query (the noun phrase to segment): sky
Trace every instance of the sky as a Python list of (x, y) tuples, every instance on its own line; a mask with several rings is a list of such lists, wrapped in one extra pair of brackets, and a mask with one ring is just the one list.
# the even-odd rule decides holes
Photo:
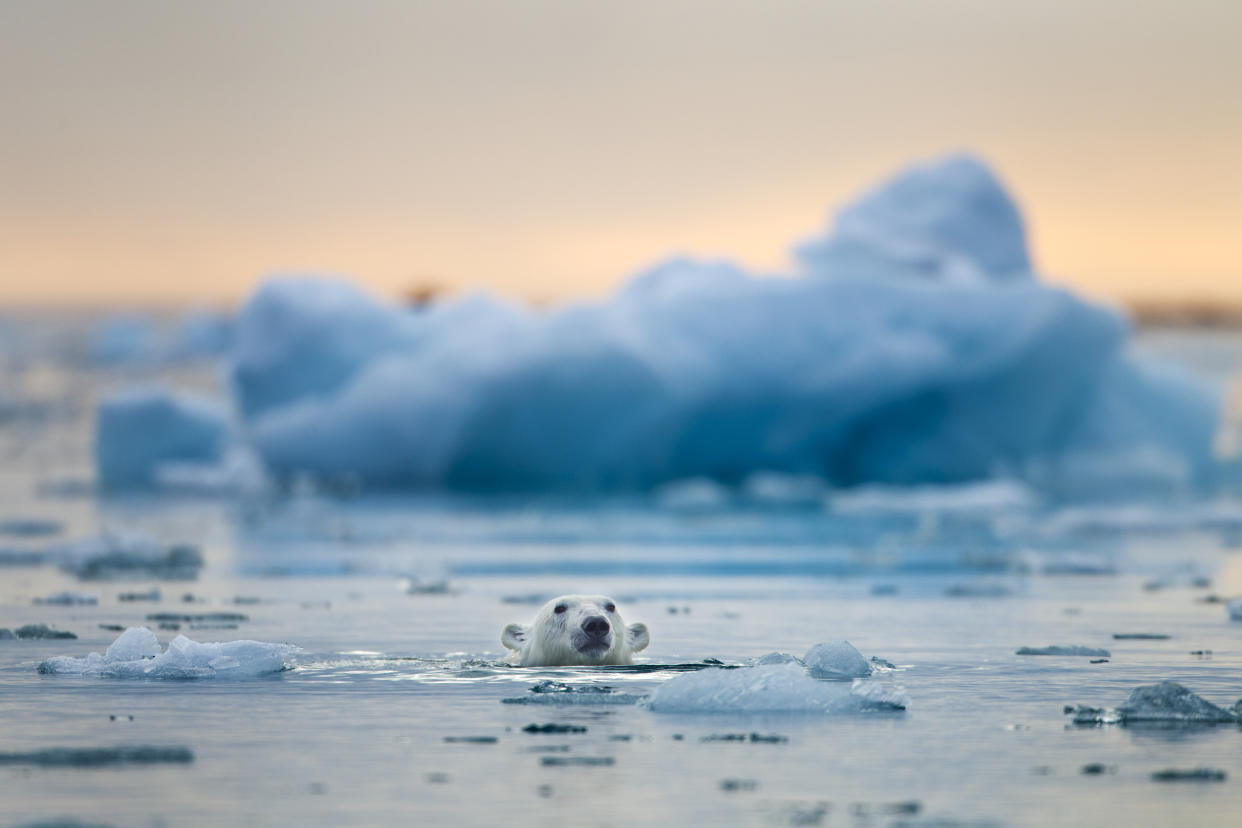
[(602, 295), (642, 267), (671, 254), (732, 258), (764, 272), (787, 269), (791, 244), (822, 230), (842, 203), (911, 161), (955, 150), (975, 151), (993, 165), (1024, 208), (1036, 265), (1048, 278), (1107, 299), (1242, 300), (1242, 4), (1235, 0), (1113, 0), (980, 2), (641, 0), (616, 3), (546, 0), (403, 2), (84, 0), (0, 1), (0, 304), (235, 303), (273, 272), (337, 273), (393, 296), (428, 286), (455, 290), (480, 287), (538, 302)]

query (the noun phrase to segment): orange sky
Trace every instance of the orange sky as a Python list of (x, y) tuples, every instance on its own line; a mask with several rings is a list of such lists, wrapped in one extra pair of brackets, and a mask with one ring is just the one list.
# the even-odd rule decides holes
[(973, 149), (992, 162), (1025, 209), (1037, 265), (1052, 278), (1107, 297), (1242, 298), (1242, 5), (1231, 0), (1193, 0), (1144, 9), (1131, 2), (771, 2), (743, 4), (688, 0), (607, 5), (572, 2), (212, 2), (0, 2), (0, 100), (7, 130), (0, 148), (0, 303), (230, 302), (241, 298), (266, 272), (296, 270), (342, 272), (389, 294), (417, 285), (480, 286), (535, 299), (600, 294), (637, 268), (670, 253), (728, 256), (760, 269), (783, 269), (791, 242), (820, 230), (835, 207), (910, 160), (954, 149)]

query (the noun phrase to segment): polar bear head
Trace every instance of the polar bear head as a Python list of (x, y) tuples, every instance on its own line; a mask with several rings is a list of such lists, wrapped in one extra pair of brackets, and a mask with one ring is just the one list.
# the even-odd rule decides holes
[(611, 665), (632, 664), (632, 654), (646, 648), (649, 642), (648, 627), (640, 623), (625, 625), (612, 598), (600, 595), (564, 595), (548, 602), (542, 607), (531, 625), (508, 624), (502, 632), (501, 640), (505, 647), (513, 651), (506, 660), (521, 666)]

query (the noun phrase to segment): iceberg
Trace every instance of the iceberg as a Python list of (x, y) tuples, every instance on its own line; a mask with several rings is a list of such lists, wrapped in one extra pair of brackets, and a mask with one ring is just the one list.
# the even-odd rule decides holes
[(251, 678), (282, 671), (288, 657), (301, 649), (294, 645), (243, 640), (219, 643), (197, 643), (180, 634), (163, 650), (154, 633), (146, 627), (131, 627), (119, 636), (103, 654), (91, 653), (83, 658), (63, 656), (48, 659), (38, 665), (38, 673), (133, 679)]
[(109, 489), (143, 488), (155, 485), (162, 465), (178, 463), (214, 464), (223, 457), (229, 432), (228, 415), (215, 401), (194, 394), (176, 393), (160, 388), (138, 388), (118, 391), (105, 398), (98, 406), (95, 433), (95, 460), (100, 485)]
[(899, 687), (858, 680), (849, 686), (821, 681), (811, 677), (803, 667), (795, 663), (727, 669), (714, 668), (678, 675), (659, 686), (644, 703), (651, 711), (665, 713), (853, 713), (872, 711), (905, 709), (908, 701)]
[[(1142, 360), (1128, 350), (1129, 324), (1116, 312), (1037, 281), (1019, 211), (994, 174), (975, 158), (955, 156), (912, 167), (844, 209), (825, 237), (799, 247), (800, 272), (787, 276), (751, 274), (728, 262), (673, 259), (642, 273), (607, 300), (537, 312), (476, 295), (416, 310), (388, 305), (340, 281), (282, 278), (262, 285), (238, 316), (231, 375), (247, 438), (274, 474), (353, 480), (371, 487), (411, 487), (476, 491), (649, 491), (676, 481), (696, 481), (693, 494), (712, 499), (721, 484), (755, 496), (815, 502), (826, 487), (949, 487), (1000, 481), (947, 499), (991, 511), (1037, 502), (1046, 494), (1166, 492), (1211, 484), (1219, 467), (1211, 448), (1222, 406), (1218, 391), (1176, 369)], [(833, 496), (833, 505), (850, 509), (850, 499)]]

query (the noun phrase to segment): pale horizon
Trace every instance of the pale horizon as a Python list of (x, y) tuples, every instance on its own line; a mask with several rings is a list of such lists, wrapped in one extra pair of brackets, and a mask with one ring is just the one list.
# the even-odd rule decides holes
[(235, 305), (272, 272), (336, 273), (389, 297), (430, 285), (453, 291), (481, 288), (535, 303), (602, 296), (638, 270), (671, 255), (731, 259), (760, 272), (787, 271), (790, 245), (823, 230), (838, 207), (911, 162), (955, 151), (975, 152), (994, 168), (1023, 210), (1036, 269), (1045, 279), (1109, 301), (1242, 301), (1242, 10), (1237, 4), (1199, 0), (1175, 8), (1143, 9), (1108, 0), (1057, 9), (1035, 4), (784, 3), (726, 8), (698, 0), (610, 9), (544, 0), (515, 4), (216, 4), (191, 7), (132, 1), (111, 5), (0, 2), (0, 99), (12, 125), (0, 162), (0, 305)]

